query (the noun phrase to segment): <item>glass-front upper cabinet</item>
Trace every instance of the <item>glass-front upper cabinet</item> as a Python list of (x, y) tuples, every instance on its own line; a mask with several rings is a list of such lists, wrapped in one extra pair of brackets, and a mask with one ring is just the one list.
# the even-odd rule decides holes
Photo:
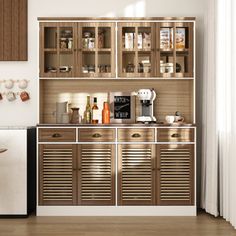
[(193, 77), (193, 50), (194, 46), (193, 45), (194, 41), (193, 32), (193, 23), (177, 23), (179, 22), (172, 23), (165, 22), (161, 23), (157, 23), (157, 28), (156, 26), (157, 31), (156, 35), (157, 55), (156, 54), (157, 62), (157, 77)]
[(75, 76), (75, 51), (76, 46), (75, 44), (76, 40), (75, 39), (76, 23), (70, 23), (64, 22), (66, 23), (40, 23), (40, 55), (41, 53), (40, 60), (40, 77), (71, 77)]
[(80, 77), (115, 77), (115, 70), (116, 72), (115, 65), (115, 23), (105, 23), (99, 22), (91, 23), (83, 23), (79, 24), (79, 51), (81, 52), (78, 58), (79, 64), (80, 62), (79, 69), (79, 73)]
[(130, 23), (123, 22), (118, 24), (118, 60), (119, 64), (118, 69), (118, 77), (153, 77), (155, 74), (154, 60), (155, 58), (155, 23), (144, 22)]

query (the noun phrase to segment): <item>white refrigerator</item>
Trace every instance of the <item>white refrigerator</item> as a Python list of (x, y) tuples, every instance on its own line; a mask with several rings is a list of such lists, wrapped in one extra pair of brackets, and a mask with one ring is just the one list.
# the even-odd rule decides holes
[[(0, 215), (27, 215), (28, 211), (28, 198), (31, 194), (32, 197), (32, 192), (27, 194), (27, 189), (29, 181), (27, 177), (27, 173), (29, 165), (27, 169), (27, 157), (33, 159), (35, 157), (31, 156), (29, 157), (29, 141), (28, 128), (11, 128), (13, 127), (5, 128), (1, 127), (0, 130)], [(32, 137), (31, 141), (34, 142), (33, 137)]]

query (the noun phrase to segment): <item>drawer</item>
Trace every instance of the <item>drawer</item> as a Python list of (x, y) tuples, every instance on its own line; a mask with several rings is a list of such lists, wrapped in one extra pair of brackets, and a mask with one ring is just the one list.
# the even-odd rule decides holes
[(155, 131), (154, 129), (150, 129), (144, 128), (145, 129), (137, 128), (130, 128), (126, 129), (123, 128), (119, 129), (118, 130), (118, 141), (121, 142), (154, 142), (155, 140)]
[(98, 128), (94, 129), (88, 128), (84, 128), (86, 129), (79, 129), (79, 141), (82, 142), (115, 142), (115, 129), (100, 129)]
[(76, 129), (72, 128), (42, 128), (44, 129), (39, 129), (39, 142), (75, 142), (76, 140)]
[(157, 141), (160, 142), (193, 142), (194, 140), (194, 129), (188, 129), (178, 128), (180, 129), (172, 128), (165, 128), (163, 129), (157, 129)]

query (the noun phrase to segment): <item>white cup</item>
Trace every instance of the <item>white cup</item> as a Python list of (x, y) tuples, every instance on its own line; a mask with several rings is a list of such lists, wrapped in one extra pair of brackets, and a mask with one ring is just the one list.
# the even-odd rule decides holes
[(175, 120), (175, 116), (166, 116), (165, 119), (168, 124), (172, 124)]
[(183, 122), (184, 121), (184, 117), (180, 116), (175, 116), (175, 122)]

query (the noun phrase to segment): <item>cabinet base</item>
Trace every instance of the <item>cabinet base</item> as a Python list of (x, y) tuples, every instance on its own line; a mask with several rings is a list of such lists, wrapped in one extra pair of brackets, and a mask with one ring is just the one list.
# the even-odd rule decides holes
[(37, 216), (197, 216), (197, 210), (196, 206), (37, 206)]

